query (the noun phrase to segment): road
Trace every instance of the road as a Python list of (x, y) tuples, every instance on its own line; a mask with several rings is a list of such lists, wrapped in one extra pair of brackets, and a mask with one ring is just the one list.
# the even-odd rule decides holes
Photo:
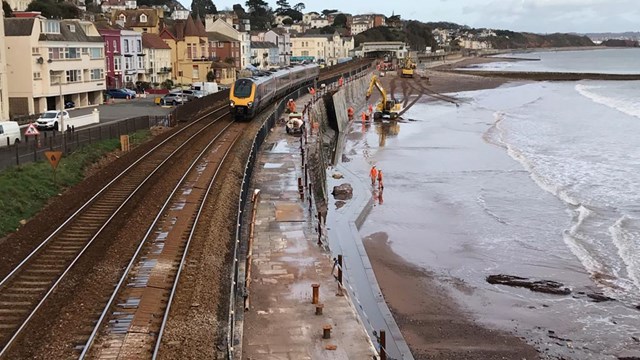
[(100, 122), (102, 123), (134, 117), (146, 115), (154, 116), (163, 116), (169, 113), (172, 108), (166, 108), (155, 104), (154, 101), (155, 96), (151, 95), (150, 97), (144, 98), (138, 98), (130, 100), (118, 99), (114, 99), (114, 104), (106, 104), (78, 109), (72, 109), (68, 110), (71, 118), (89, 114), (96, 108), (100, 111)]

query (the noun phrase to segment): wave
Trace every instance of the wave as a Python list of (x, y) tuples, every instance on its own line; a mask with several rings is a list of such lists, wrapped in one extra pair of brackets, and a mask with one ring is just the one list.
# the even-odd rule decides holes
[(582, 84), (578, 84), (574, 87), (576, 91), (583, 96), (597, 103), (604, 105), (632, 116), (640, 118), (640, 104), (636, 102), (621, 98), (615, 98), (602, 95), (596, 93), (590, 90), (601, 88), (600, 86), (590, 86)]
[(628, 226), (632, 219), (626, 215), (622, 215), (609, 229), (611, 235), (614, 243), (618, 250), (618, 254), (622, 259), (627, 269), (628, 275), (638, 289), (640, 289), (640, 258), (637, 256), (640, 255), (640, 244), (638, 241), (638, 234), (633, 232)]
[(480, 206), (486, 214), (498, 222), (504, 225), (508, 225), (508, 222), (500, 217), (499, 215), (490, 210), (482, 194), (479, 194), (476, 199), (476, 201)]

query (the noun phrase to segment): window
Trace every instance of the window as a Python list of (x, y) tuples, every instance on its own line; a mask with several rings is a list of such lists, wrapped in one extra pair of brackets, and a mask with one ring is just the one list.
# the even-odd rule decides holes
[(82, 81), (81, 71), (79, 70), (70, 70), (66, 71), (66, 79), (67, 83), (78, 82)]
[(146, 23), (147, 21), (147, 15), (145, 14), (141, 14), (140, 17), (140, 22), (142, 23)]
[(218, 42), (218, 48), (223, 48), (224, 46), (222, 42)]
[(102, 50), (104, 49), (100, 48), (90, 48), (90, 58), (93, 59), (98, 59), (103, 57)]
[(56, 60), (61, 58), (60, 48), (50, 48), (48, 49), (49, 55), (49, 59)]
[(69, 25), (68, 26), (70, 32), (75, 32), (75, 25), (71, 24)]
[(137, 40), (137, 52), (140, 53), (142, 52), (142, 45), (141, 40)]
[(113, 43), (112, 48), (115, 53), (116, 52), (118, 51), (117, 42), (116, 40), (113, 40), (112, 45)]
[(66, 51), (65, 58), (70, 59), (75, 59), (80, 58), (80, 48), (67, 48)]
[(124, 42), (124, 53), (128, 53), (129, 51), (129, 41), (125, 39)]
[(54, 20), (43, 20), (41, 24), (41, 31), (44, 33), (48, 33), (59, 34), (60, 32), (60, 24), (58, 21)]
[(202, 57), (206, 57), (205, 44), (201, 44), (201, 55)]
[(144, 57), (138, 56), (140, 57), (137, 57), (138, 62), (137, 67), (139, 69), (144, 69)]
[(83, 49), (82, 47), (82, 55), (87, 55), (88, 53), (88, 48), (84, 47)]
[(130, 57), (126, 57), (125, 60), (125, 70), (130, 70), (132, 67), (132, 60), (131, 62), (132, 58)]
[(143, 30), (143, 33), (147, 33), (148, 29), (146, 28), (141, 29)]
[(126, 20), (126, 16), (124, 14), (120, 14), (119, 16), (119, 20), (123, 22), (127, 21)]
[(41, 73), (39, 72), (34, 72), (33, 75), (33, 79), (36, 80), (40, 80), (41, 78)]
[(110, 64), (110, 60), (107, 56), (106, 61), (106, 68), (108, 72), (111, 68)]
[(121, 71), (121, 58), (119, 57), (115, 57), (114, 60), (114, 70), (117, 71)]
[(197, 65), (193, 65), (192, 70), (192, 78), (195, 79), (199, 79), (199, 66)]
[(102, 80), (104, 76), (104, 74), (103, 69), (97, 68), (99, 69), (91, 69), (91, 71), (90, 76), (91, 80)]
[(40, 49), (37, 47), (32, 47), (32, 54), (40, 54)]

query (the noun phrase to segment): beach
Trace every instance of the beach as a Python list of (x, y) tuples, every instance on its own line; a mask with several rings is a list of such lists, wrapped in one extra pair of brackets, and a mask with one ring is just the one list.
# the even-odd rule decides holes
[[(534, 359), (539, 357), (535, 348), (527, 344), (520, 336), (481, 325), (468, 310), (457, 304), (453, 297), (449, 295), (449, 288), (472, 295), (474, 289), (461, 280), (451, 279), (444, 280), (433, 273), (410, 263), (392, 251), (387, 234), (382, 231), (364, 237), (363, 241), (379, 285), (390, 309), (415, 358), (421, 359)], [(439, 68), (444, 69), (491, 61), (486, 58), (469, 58), (453, 63), (444, 63), (428, 70), (429, 89), (437, 93), (450, 93), (495, 88), (505, 84), (509, 80), (435, 71)], [(383, 78), (386, 87), (393, 75)]]

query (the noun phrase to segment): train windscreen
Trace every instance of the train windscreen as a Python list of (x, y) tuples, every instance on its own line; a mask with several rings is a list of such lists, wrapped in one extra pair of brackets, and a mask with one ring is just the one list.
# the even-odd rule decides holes
[(234, 96), (238, 98), (246, 98), (250, 96), (253, 82), (251, 80), (247, 79), (239, 79), (235, 82), (234, 91)]

